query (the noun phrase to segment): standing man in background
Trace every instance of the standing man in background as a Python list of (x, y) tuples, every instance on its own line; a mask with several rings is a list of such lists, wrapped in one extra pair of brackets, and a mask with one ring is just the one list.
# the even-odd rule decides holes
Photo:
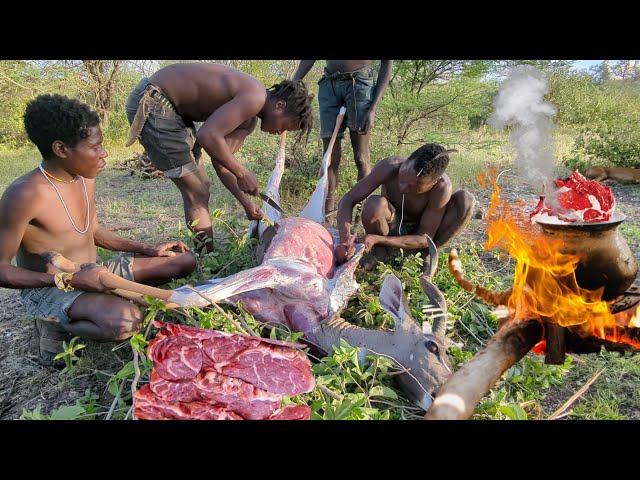
[[(333, 148), (328, 173), (328, 192), (325, 208), (325, 212), (332, 212), (335, 208), (339, 169), (341, 158), (341, 141), (344, 135), (344, 130), (348, 126), (359, 180), (368, 175), (371, 169), (369, 143), (369, 133), (373, 127), (377, 108), (390, 79), (393, 65), (393, 60), (382, 60), (377, 80), (374, 83), (373, 60), (326, 60), (323, 76), (318, 83), (319, 87), (320, 134), (323, 141), (323, 153), (327, 150), (335, 125), (337, 115), (341, 106), (346, 106), (347, 112)], [(295, 81), (302, 80), (317, 60), (301, 60), (293, 79)]]

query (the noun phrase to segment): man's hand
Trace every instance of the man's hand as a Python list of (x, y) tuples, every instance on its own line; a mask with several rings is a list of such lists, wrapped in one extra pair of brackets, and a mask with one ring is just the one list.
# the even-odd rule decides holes
[(255, 196), (259, 195), (259, 186), (256, 175), (246, 169), (246, 173), (240, 177), (236, 177), (238, 188), (243, 192)]
[(69, 285), (74, 288), (77, 289), (90, 292), (99, 292), (101, 293), (110, 291), (111, 289), (105, 287), (101, 282), (99, 277), (106, 272), (110, 273), (106, 267), (93, 263), (85, 263), (80, 266), (80, 270), (74, 273)]
[(358, 134), (363, 135), (369, 134), (374, 125), (375, 117), (375, 111), (370, 109), (367, 115), (362, 122), (358, 130)]
[(334, 252), (334, 256), (335, 260), (338, 265), (342, 264), (349, 260), (353, 256), (355, 252), (355, 248), (353, 243), (345, 244), (347, 243), (341, 243), (335, 248)]
[(256, 205), (252, 202), (250, 202), (246, 205), (244, 205), (245, 212), (248, 219), (251, 220), (260, 220), (263, 218), (264, 214), (257, 205)]
[(364, 239), (364, 243), (365, 247), (364, 249), (364, 253), (367, 253), (371, 251), (373, 247), (377, 244), (378, 236), (374, 234), (367, 234)]
[(181, 241), (171, 241), (158, 244), (154, 246), (149, 246), (147, 250), (144, 252), (147, 256), (152, 257), (173, 257), (177, 255), (177, 253), (183, 253), (189, 251), (189, 247)]

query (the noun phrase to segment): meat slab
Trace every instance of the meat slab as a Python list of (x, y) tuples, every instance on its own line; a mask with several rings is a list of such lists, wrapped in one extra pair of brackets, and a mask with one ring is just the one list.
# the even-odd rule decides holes
[(159, 322), (153, 323), (162, 329), (150, 343), (147, 352), (154, 364), (149, 383), (135, 393), (134, 415), (142, 419), (227, 419), (231, 420), (296, 419), (310, 419), (310, 407), (292, 404), (281, 407), (283, 395), (291, 396), (311, 391), (316, 386), (308, 357), (296, 348), (304, 345)]
[(563, 222), (604, 222), (609, 220), (615, 211), (615, 200), (611, 188), (594, 181), (589, 181), (576, 170), (568, 178), (555, 180), (555, 190), (548, 195), (540, 195), (540, 201), (530, 216), (531, 221), (550, 221), (559, 220)]

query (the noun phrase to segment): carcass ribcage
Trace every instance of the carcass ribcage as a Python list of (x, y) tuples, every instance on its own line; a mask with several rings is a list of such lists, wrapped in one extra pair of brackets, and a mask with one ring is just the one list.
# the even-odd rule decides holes
[(324, 227), (313, 221), (298, 217), (280, 220), (276, 226), (276, 233), (265, 253), (264, 258), (265, 262), (271, 259), (282, 258), (288, 258), (304, 260), (315, 267), (316, 271), (327, 279), (332, 278), (334, 267), (333, 255), (334, 247), (333, 235)]

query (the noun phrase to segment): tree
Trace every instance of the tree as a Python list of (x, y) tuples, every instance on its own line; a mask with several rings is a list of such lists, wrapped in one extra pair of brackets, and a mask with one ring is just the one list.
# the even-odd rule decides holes
[(103, 128), (107, 128), (110, 110), (116, 82), (122, 62), (122, 60), (83, 60), (82, 62), (86, 71), (88, 81), (93, 99), (93, 105), (100, 117)]

